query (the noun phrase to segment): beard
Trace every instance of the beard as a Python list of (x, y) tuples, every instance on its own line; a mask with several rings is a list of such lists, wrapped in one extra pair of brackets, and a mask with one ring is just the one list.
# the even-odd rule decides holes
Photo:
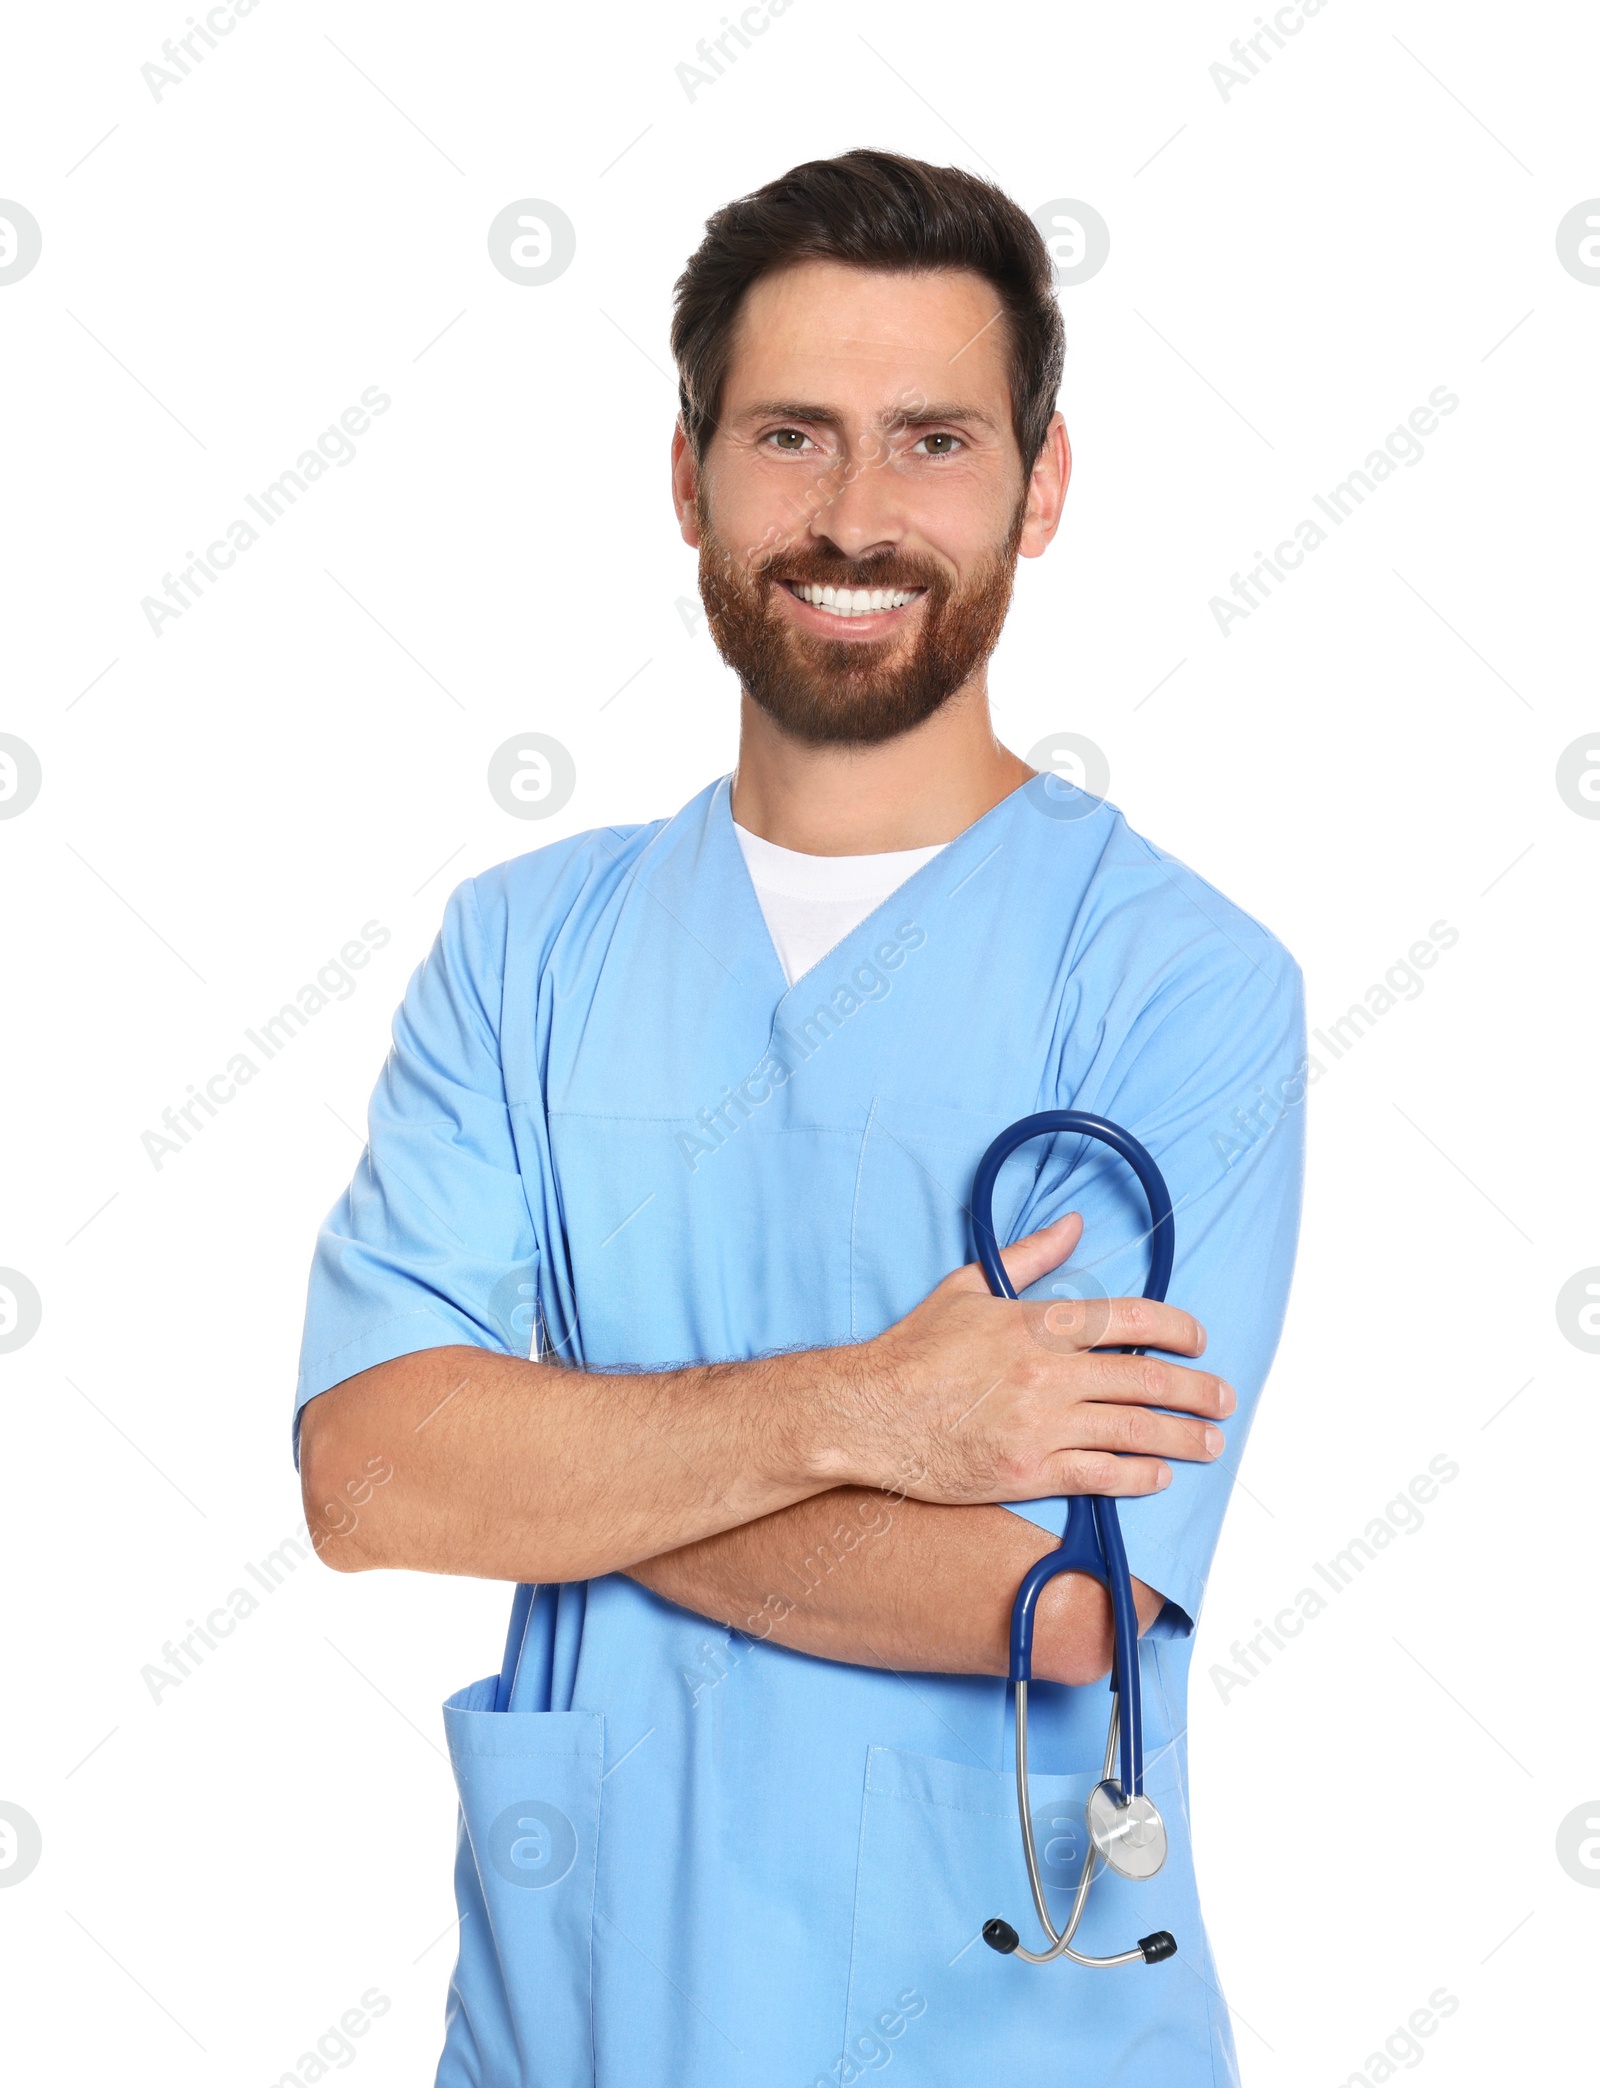
[[(699, 585), (714, 643), (752, 700), (785, 731), (807, 744), (876, 745), (904, 734), (930, 718), (985, 662), (996, 644), (1009, 606), (1026, 504), (1020, 501), (1001, 548), (958, 589), (931, 559), (893, 550), (865, 560), (852, 560), (824, 541), (787, 547), (751, 564), (741, 565), (715, 534), (702, 493), (696, 507), (700, 534)], [(901, 634), (874, 641), (831, 640), (794, 627), (770, 601), (773, 591), (786, 582), (853, 588), (924, 590), (919, 626), (909, 647)]]

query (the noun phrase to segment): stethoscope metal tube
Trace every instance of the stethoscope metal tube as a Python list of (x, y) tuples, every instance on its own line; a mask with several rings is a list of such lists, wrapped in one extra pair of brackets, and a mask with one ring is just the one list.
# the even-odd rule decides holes
[[(1028, 1963), (1045, 1964), (1062, 1955), (1084, 1966), (1108, 1966), (1132, 1962), (1145, 1955), (1141, 1947), (1100, 1959), (1070, 1948), (1086, 1906), (1098, 1853), (1092, 1843), (1088, 1846), (1067, 1922), (1059, 1935), (1053, 1926), (1044, 1893), (1029, 1802), (1027, 1773), (1026, 1706), (1028, 1683), (1017, 1684), (1018, 1714), (1017, 1776), (1018, 1803), (1028, 1875), (1038, 1919), (1051, 1941), (1049, 1950), (1033, 1953), (1015, 1941), (1011, 1952)], [(1117, 1748), (1119, 1719), (1114, 1698), (1102, 1771), (1102, 1781), (1109, 1778)], [(1007, 1924), (990, 1923), (984, 1928), (987, 1941), (989, 1927), (998, 1926), (1014, 1935)]]
[[(1156, 1962), (1176, 1953), (1175, 1940), (1164, 1930), (1141, 1939), (1135, 1948), (1106, 1957), (1085, 1956), (1072, 1948), (1099, 1860), (1129, 1879), (1152, 1876), (1165, 1859), (1167, 1837), (1159, 1813), (1143, 1791), (1143, 1741), (1137, 1618), (1116, 1503), (1107, 1496), (1072, 1497), (1062, 1545), (1035, 1563), (1021, 1583), (1012, 1610), (1009, 1675), (1015, 1689), (1017, 1798), (1024, 1852), (1036, 1913), (1050, 1943), (1043, 1953), (1026, 1950), (1012, 1925), (996, 1917), (984, 1924), (984, 1939), (999, 1952), (1039, 1965), (1063, 1956), (1087, 1967)], [(1089, 1842), (1068, 1919), (1059, 1933), (1051, 1922), (1038, 1861), (1029, 1800), (1027, 1761), (1027, 1721), (1034, 1619), (1038, 1596), (1050, 1579), (1065, 1571), (1080, 1571), (1103, 1581), (1111, 1602), (1115, 1648), (1111, 1680), (1113, 1700), (1102, 1774), (1085, 1810)], [(1105, 1144), (1134, 1169), (1150, 1209), (1150, 1265), (1143, 1296), (1157, 1302), (1164, 1300), (1173, 1264), (1174, 1226), (1170, 1195), (1152, 1156), (1129, 1133), (1105, 1119), (1077, 1111), (1045, 1111), (1018, 1121), (992, 1143), (979, 1164), (971, 1201), (978, 1258), (994, 1295), (1015, 1300), (992, 1224), (993, 1191), (1001, 1166), (1019, 1146), (1038, 1136), (1073, 1132)], [(1120, 1781), (1112, 1782), (1110, 1770), (1119, 1757)]]

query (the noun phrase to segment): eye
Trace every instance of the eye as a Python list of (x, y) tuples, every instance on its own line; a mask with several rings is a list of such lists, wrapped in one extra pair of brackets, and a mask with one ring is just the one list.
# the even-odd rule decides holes
[(961, 438), (948, 431), (940, 431), (923, 437), (913, 447), (913, 453), (920, 452), (933, 457), (945, 457), (953, 455), (963, 446)]
[(792, 428), (783, 428), (772, 432), (764, 439), (768, 444), (781, 452), (794, 454), (802, 451), (809, 440), (803, 430)]

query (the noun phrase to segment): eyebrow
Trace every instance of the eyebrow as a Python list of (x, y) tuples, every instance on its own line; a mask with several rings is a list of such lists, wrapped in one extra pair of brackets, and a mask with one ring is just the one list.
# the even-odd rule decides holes
[[(993, 433), (996, 423), (976, 408), (967, 405), (932, 403), (916, 413), (892, 412), (879, 415), (878, 422), (881, 427), (910, 427), (938, 422), (978, 428)], [(837, 428), (842, 424), (842, 416), (833, 409), (819, 404), (785, 400), (756, 401), (736, 416), (741, 421), (764, 419), (796, 421)]]

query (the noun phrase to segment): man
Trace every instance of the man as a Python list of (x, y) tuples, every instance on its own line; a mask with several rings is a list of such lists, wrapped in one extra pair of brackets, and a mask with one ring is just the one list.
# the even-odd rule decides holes
[[(518, 1583), (504, 1669), (445, 1707), (463, 1811), (456, 1884), (463, 1921), (439, 2082), (449, 2088), (846, 2085), (891, 2058), (907, 2084), (1059, 2078), (1181, 2087), (1235, 2077), (1231, 2041), (1197, 1907), (1186, 1820), (1187, 1651), (1235, 1460), (1279, 1334), (1297, 1226), (1304, 1061), (1298, 972), (1273, 938), (1096, 799), (1034, 771), (993, 739), (985, 678), (1019, 556), (1040, 556), (1057, 530), (1071, 462), (1056, 395), (1063, 339), (1043, 243), (1017, 206), (965, 172), (859, 151), (799, 168), (716, 214), (678, 286), (673, 342), (682, 384), (672, 489), (717, 643), (743, 688), (739, 767), (667, 821), (577, 835), (461, 884), (397, 1018), (362, 1164), (317, 1245), (299, 1392), (304, 1500), (330, 1564), (473, 1574)], [(978, 1940), (988, 1916), (1030, 1927), (1013, 1788), (1006, 1638), (1014, 1588), (1062, 1531), (1069, 1493), (1118, 1494), (1139, 1614), (1148, 1778), (1172, 1844), (1153, 1883), (1097, 1878), (1077, 1946), (1099, 1955), (1165, 1926), (1180, 1955), (1152, 1968), (1032, 1967)], [(1058, 1919), (1083, 1858), (1082, 1809), (1103, 1752), (1112, 1630), (1101, 1584), (1068, 1574), (1040, 1599), (1030, 1793)], [(1123, 1164), (1073, 1138), (1038, 1142), (1006, 1165), (995, 1211), (1020, 1303), (993, 1300), (974, 1266), (967, 1204), (975, 1163), (997, 1132), (1033, 1110), (1071, 1105), (1113, 1118), (1154, 1152), (1178, 1204), (1172, 1304), (1143, 1304), (1147, 1220)], [(340, 1510), (352, 1476), (390, 1467), (358, 1517)]]

